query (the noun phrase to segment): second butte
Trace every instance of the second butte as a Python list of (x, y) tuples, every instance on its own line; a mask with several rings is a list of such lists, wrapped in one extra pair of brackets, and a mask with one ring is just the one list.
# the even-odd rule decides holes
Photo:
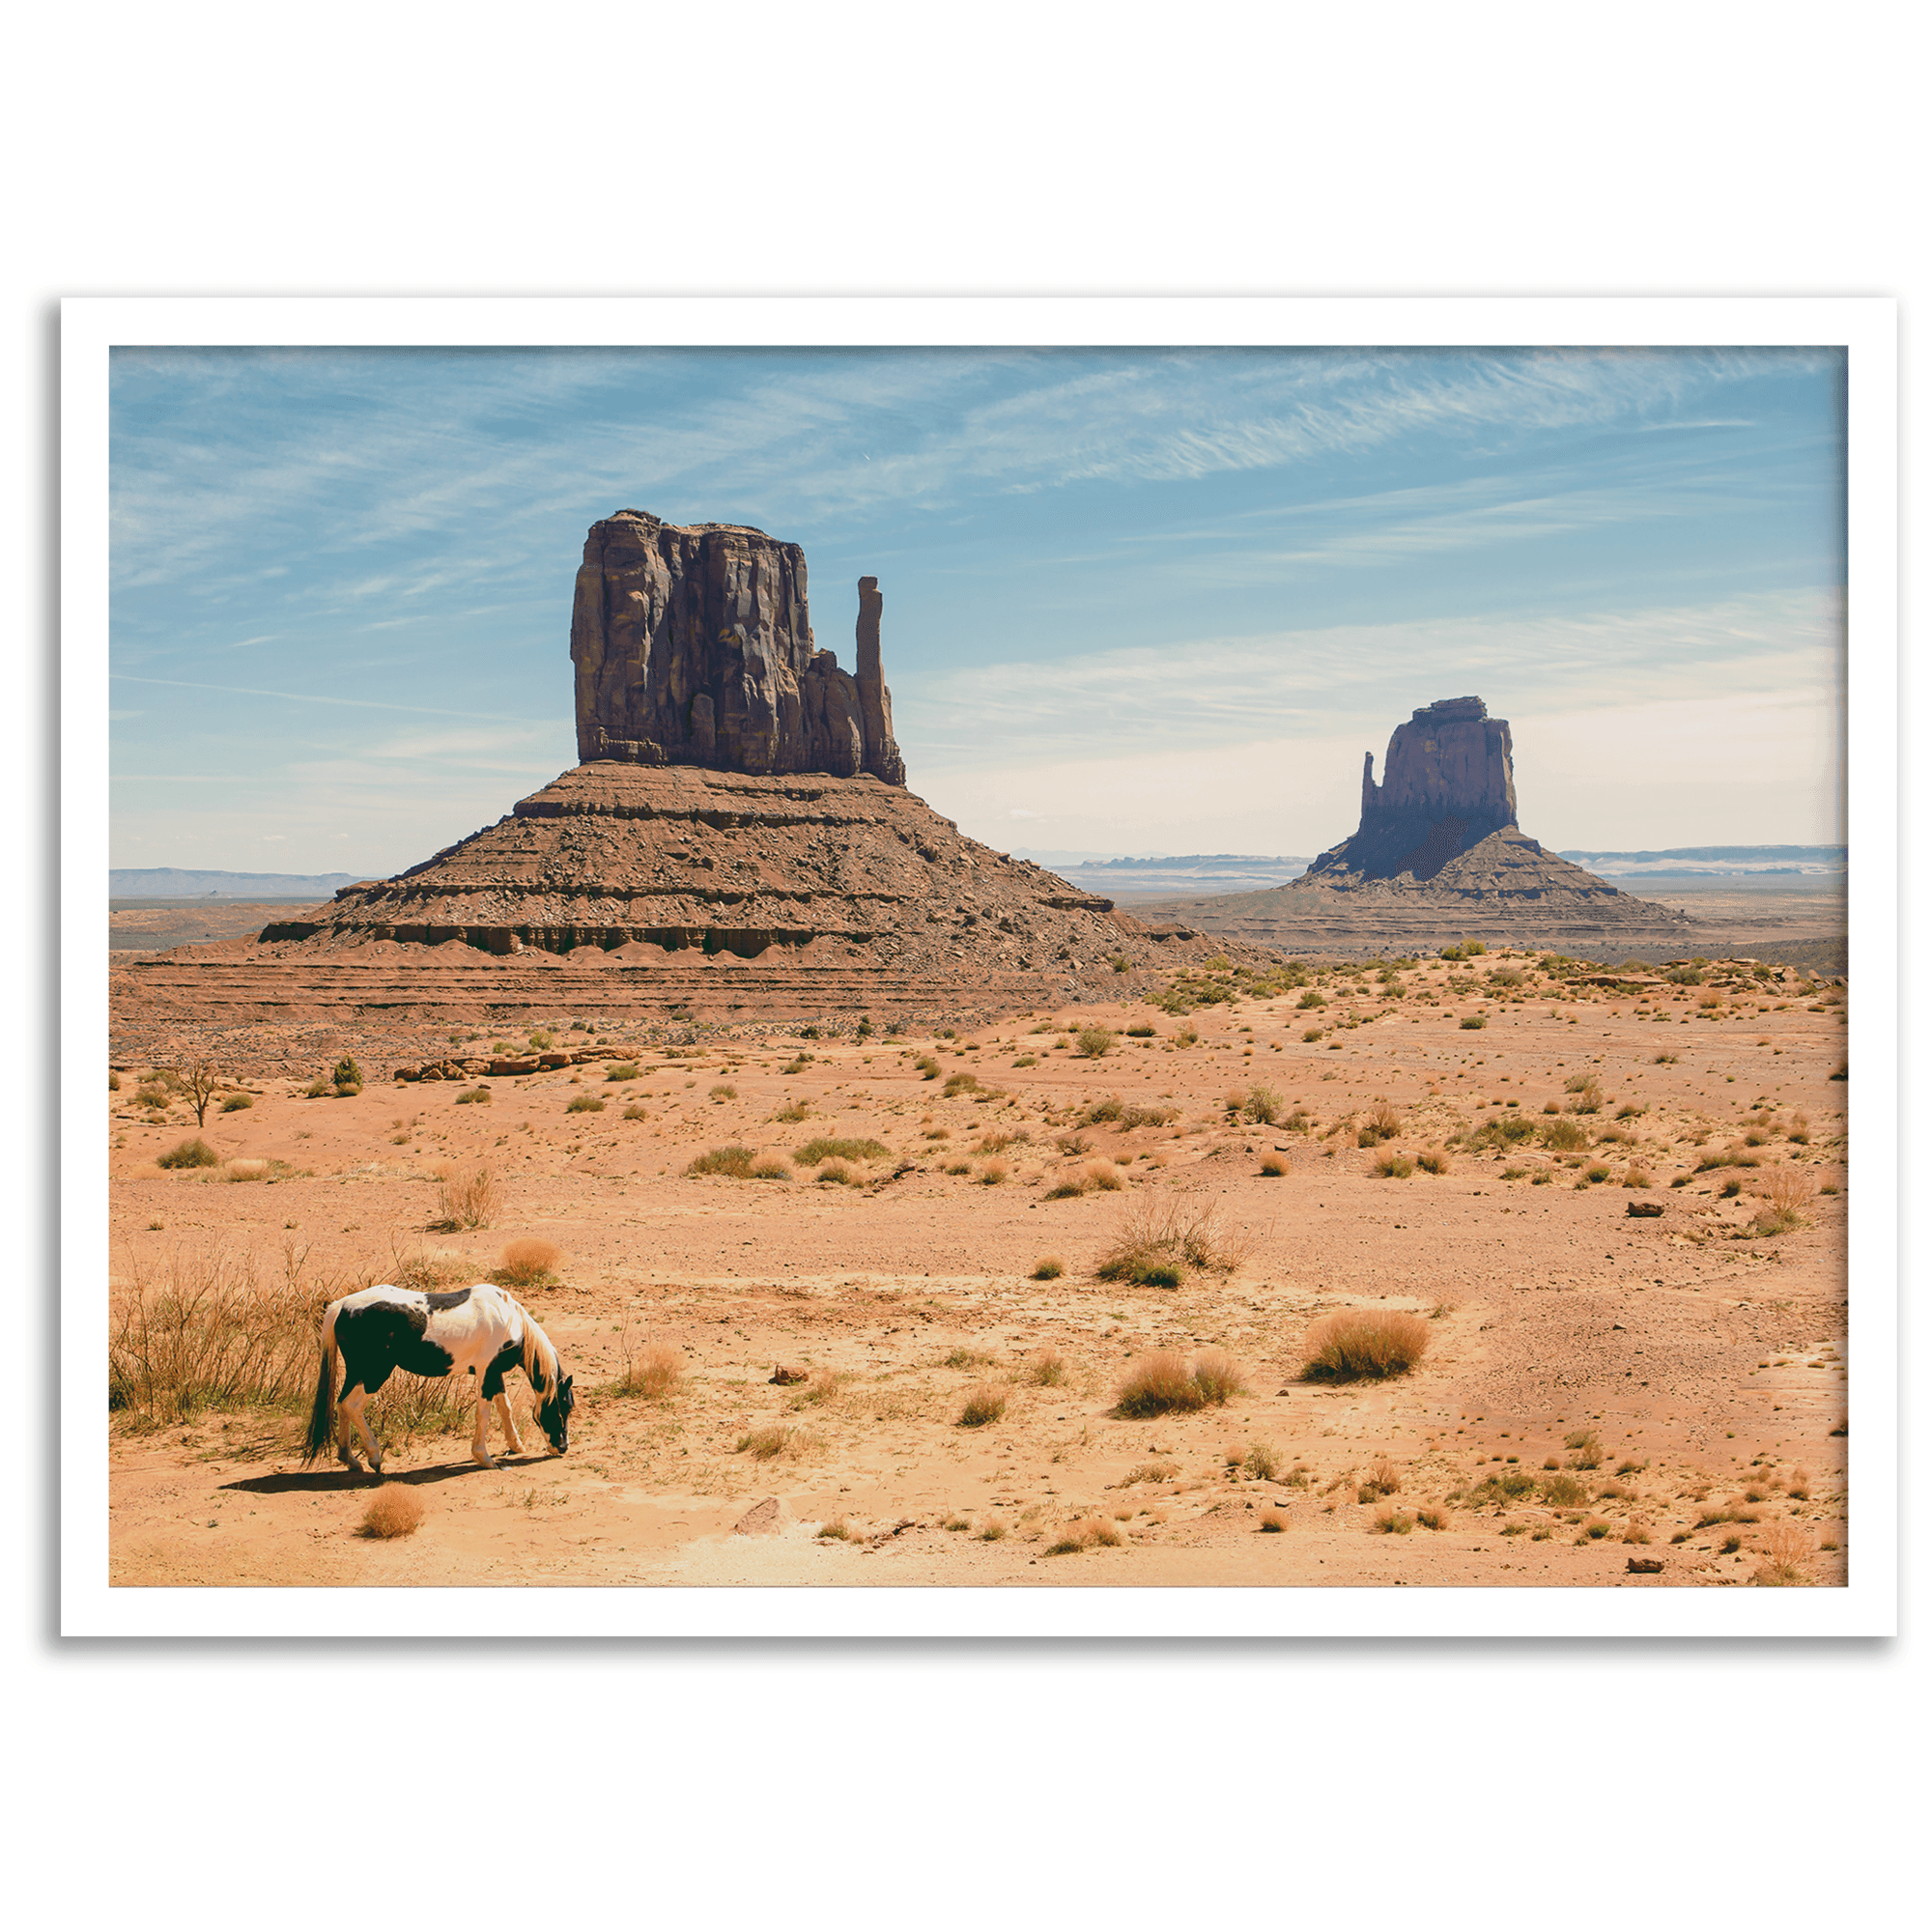
[(1356, 833), (1318, 858), (1298, 880), (1264, 891), (1163, 904), (1160, 911), (1227, 937), (1298, 953), (1334, 956), (1402, 955), (1475, 939), (1486, 944), (1546, 949), (1596, 958), (1666, 957), (1686, 950), (1695, 926), (1686, 914), (1631, 895), (1546, 849), (1519, 829), (1510, 725), (1490, 716), (1481, 697), (1463, 696), (1418, 708), (1390, 737), (1379, 785), (1375, 781), (1373, 753), (1365, 753), (1360, 820)]
[(812, 639), (803, 552), (743, 526), (678, 526), (628, 510), (592, 526), (577, 582), (571, 635), (581, 762), (477, 834), (389, 879), (361, 882), (250, 937), (142, 958), (117, 975), (117, 1016), (142, 1033), (175, 1015), (213, 1026), (374, 1014), (497, 1021), (580, 1009), (611, 1016), (786, 1021), (868, 1015), (877, 1023), (960, 1019), (1152, 987), (1178, 968), (1230, 948), (1177, 923), (1144, 923), (1037, 867), (980, 845), (907, 790), (880, 664), (877, 581), (860, 579), (855, 676)]

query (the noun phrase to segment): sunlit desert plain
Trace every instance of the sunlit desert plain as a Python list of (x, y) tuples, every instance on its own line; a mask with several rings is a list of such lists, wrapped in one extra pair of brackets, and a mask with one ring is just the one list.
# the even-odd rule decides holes
[[(1816, 1585), (1847, 1577), (1844, 984), (1751, 961), (1612, 968), (1493, 951), (1481, 956), (1183, 973), (1162, 993), (910, 1035), (555, 1017), (537, 1031), (423, 1030), (413, 1057), (570, 1055), (535, 1073), (402, 1081), (392, 1058), (328, 1051), (304, 1077), (265, 1076), (231, 1050), (201, 1122), (177, 1068), (120, 1065), (106, 1094), (111, 1195), (110, 1408), (111, 1580), (124, 1584)], [(443, 1289), (492, 1279), (511, 1287), (557, 1347), (579, 1395), (569, 1450), (471, 1463), (466, 1392), (399, 1376), (369, 1409), (388, 1455), (384, 1477), (299, 1459), (325, 1300), (375, 1281)], [(1323, 1373), (1310, 1336), (1325, 1319), (1394, 1316), (1412, 1365), (1382, 1376)], [(213, 1165), (159, 1165), (198, 1139)]]

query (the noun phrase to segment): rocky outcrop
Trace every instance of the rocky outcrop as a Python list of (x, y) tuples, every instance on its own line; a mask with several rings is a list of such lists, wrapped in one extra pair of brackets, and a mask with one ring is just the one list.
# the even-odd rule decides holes
[(801, 547), (733, 524), (674, 526), (629, 508), (590, 526), (577, 582), (570, 638), (580, 760), (695, 766), (750, 774), (821, 773), (845, 778), (867, 773), (894, 785), (905, 782), (879, 656), (880, 595), (875, 578), (861, 579), (857, 675), (840, 668), (833, 652), (815, 647), (809, 612), (806, 560)]
[(1421, 707), (1390, 736), (1380, 785), (1373, 778), (1373, 753), (1366, 754), (1357, 832), (1315, 860), (1299, 879), (1266, 891), (1142, 905), (1144, 916), (1162, 910), (1208, 932), (1307, 955), (1393, 955), (1478, 938), (1489, 944), (1552, 948), (1588, 956), (1640, 956), (1683, 947), (1691, 923), (1684, 913), (1636, 898), (1552, 853), (1519, 830), (1510, 724), (1489, 717), (1483, 699), (1465, 696)]
[(1314, 861), (1309, 873), (1341, 872), (1362, 879), (1392, 879), (1406, 873), (1421, 881), (1434, 877), (1449, 861), (1499, 830), (1515, 826), (1518, 812), (1508, 721), (1490, 719), (1480, 696), (1442, 699), (1419, 709), (1390, 736), (1382, 784), (1373, 778), (1374, 753), (1365, 753), (1360, 821), (1356, 835)]

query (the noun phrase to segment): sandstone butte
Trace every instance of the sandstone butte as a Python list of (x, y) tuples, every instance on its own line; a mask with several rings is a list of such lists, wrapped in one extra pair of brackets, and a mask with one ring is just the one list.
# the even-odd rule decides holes
[(1602, 958), (1666, 958), (1686, 952), (1696, 927), (1684, 913), (1634, 897), (1546, 849), (1520, 830), (1510, 727), (1474, 696), (1418, 707), (1390, 736), (1379, 785), (1374, 779), (1374, 753), (1364, 753), (1360, 821), (1356, 833), (1321, 855), (1298, 880), (1263, 891), (1141, 907), (1235, 940), (1302, 954), (1351, 956), (1414, 953), (1470, 940)]
[[(803, 550), (743, 526), (676, 526), (628, 509), (592, 526), (577, 577), (570, 635), (580, 762), (484, 829), (389, 879), (363, 881), (249, 936), (158, 953), (115, 969), (113, 1006), (117, 1051), (190, 1027), (207, 1034), (455, 1021), (506, 1025), (519, 1016), (593, 1009), (614, 1021), (670, 1017), (725, 1022), (938, 1023), (1152, 989), (1176, 970), (1231, 949), (1178, 923), (1147, 923), (1039, 867), (978, 844), (907, 789), (880, 660), (881, 595), (874, 578), (860, 579), (854, 675), (812, 641)], [(1267, 955), (1236, 945), (1233, 953), (1264, 965)]]

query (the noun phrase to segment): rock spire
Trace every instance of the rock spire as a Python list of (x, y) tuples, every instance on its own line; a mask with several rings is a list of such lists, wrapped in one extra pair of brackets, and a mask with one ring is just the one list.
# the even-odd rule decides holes
[(880, 596), (874, 577), (860, 580), (856, 675), (839, 668), (833, 651), (816, 649), (810, 620), (804, 551), (749, 526), (716, 524), (680, 527), (628, 508), (591, 526), (577, 579), (571, 634), (580, 760), (699, 766), (750, 775), (811, 773), (906, 782), (879, 657)]

